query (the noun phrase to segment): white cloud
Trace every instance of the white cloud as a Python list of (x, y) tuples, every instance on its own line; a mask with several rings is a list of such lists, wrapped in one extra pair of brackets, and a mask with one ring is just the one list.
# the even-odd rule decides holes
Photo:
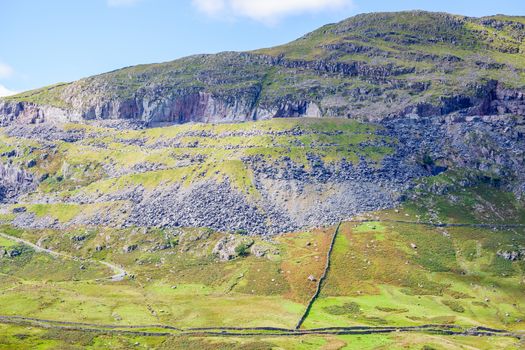
[(4, 86), (0, 84), (0, 97), (13, 95), (17, 93), (18, 92), (14, 91), (8, 89)]
[(192, 0), (193, 5), (200, 11), (211, 16), (222, 16), (245, 17), (260, 21), (267, 23), (273, 23), (287, 16), (308, 12), (315, 12), (341, 9), (352, 5), (352, 0)]
[(126, 7), (135, 5), (142, 0), (107, 0), (107, 2), (108, 6), (113, 7)]
[(0, 78), (8, 78), (12, 76), (14, 72), (13, 68), (10, 66), (4, 63), (0, 62)]
[(220, 14), (221, 12), (225, 10), (226, 5), (224, 0), (192, 0), (193, 4), (197, 7), (199, 11), (203, 12), (208, 15), (213, 16)]

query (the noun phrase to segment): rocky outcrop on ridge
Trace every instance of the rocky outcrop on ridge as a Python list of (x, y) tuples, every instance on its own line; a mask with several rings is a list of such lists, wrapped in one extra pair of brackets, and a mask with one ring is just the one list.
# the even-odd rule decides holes
[(0, 100), (0, 125), (5, 126), (14, 123), (38, 123), (43, 121), (78, 122), (122, 120), (122, 126), (177, 124), (192, 122), (234, 122), (282, 117), (314, 117), (325, 116), (377, 120), (414, 114), (424, 117), (448, 114), (459, 111), (466, 115), (525, 114), (525, 83), (523, 77), (523, 43), (525, 36), (523, 18), (504, 16), (477, 18), (430, 12), (410, 11), (409, 12), (366, 14), (325, 26), (288, 44), (250, 52), (225, 52), (213, 55), (196, 55), (170, 62), (130, 67), (68, 83), (54, 85)]

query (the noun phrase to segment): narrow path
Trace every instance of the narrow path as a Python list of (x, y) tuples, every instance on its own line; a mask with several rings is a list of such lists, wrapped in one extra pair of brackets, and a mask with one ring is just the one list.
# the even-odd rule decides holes
[(47, 253), (56, 257), (63, 257), (72, 258), (72, 257), (63, 253), (56, 252), (52, 250), (41, 247), (33, 243), (17, 237), (5, 234), (5, 233), (0, 232), (0, 237), (1, 237), (29, 246), (34, 250), (38, 252), (40, 252)]
[(327, 254), (325, 265), (325, 267), (321, 276), (318, 281), (315, 293), (313, 295), (309, 301), (306, 307), (304, 312), (295, 327), (296, 330), (300, 329), (302, 325), (307, 317), (315, 301), (319, 295), (324, 281), (328, 273), (330, 266), (331, 253), (332, 253), (336, 238), (342, 222), (340, 222), (337, 226), (333, 234)]
[(55, 251), (50, 249), (44, 248), (29, 241), (13, 236), (0, 232), (0, 237), (20, 243), (28, 246), (38, 252), (46, 253), (56, 257), (62, 257), (73, 260), (78, 261), (87, 261), (96, 263), (101, 264), (109, 268), (113, 274), (107, 278), (112, 281), (121, 281), (128, 273), (122, 268), (114, 264), (107, 262), (99, 260), (87, 259), (83, 259), (63, 253)]

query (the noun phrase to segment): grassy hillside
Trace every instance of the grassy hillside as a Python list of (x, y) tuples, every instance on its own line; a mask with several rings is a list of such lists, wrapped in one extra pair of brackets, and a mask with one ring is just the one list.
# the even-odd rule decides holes
[[(2, 284), (0, 315), (14, 315), (79, 322), (124, 325), (167, 324), (183, 327), (230, 326), (264, 326), (293, 327), (317, 285), (308, 276), (320, 277), (334, 227), (278, 236), (269, 241), (250, 237), (252, 246), (265, 247), (266, 256), (258, 257), (252, 252), (230, 261), (219, 262), (212, 250), (224, 234), (203, 229), (153, 230), (138, 229), (14, 230), (4, 225), (1, 231), (33, 242), (40, 241), (44, 247), (94, 261), (106, 260), (123, 266), (131, 275), (121, 282), (105, 281), (103, 271), (84, 277), (67, 277), (61, 282), (49, 282), (53, 278), (46, 271), (55, 269), (50, 261), (26, 253), (3, 261)], [(370, 222), (345, 222), (340, 228), (330, 260), (331, 267), (321, 292), (304, 324), (304, 328), (362, 325), (375, 326), (399, 326), (433, 324), (451, 324), (468, 327), (483, 326), (519, 332), (524, 328), (523, 282), (525, 267), (523, 260), (509, 261), (498, 253), (525, 248), (525, 227), (428, 226), (428, 220), (438, 223), (485, 223), (490, 218), (500, 218), (504, 224), (525, 224), (525, 208), (506, 193), (493, 187), (482, 184), (443, 196), (419, 193), (426, 201), (410, 201), (398, 209), (368, 214), (356, 219)], [(59, 334), (38, 329), (22, 331), (12, 324), (2, 326), (4, 330), (0, 343), (25, 345), (41, 343), (51, 347), (64, 342), (97, 348), (111, 341), (123, 348), (130, 342), (139, 342), (141, 346), (198, 344), (228, 348), (250, 347), (319, 348), (323, 343), (356, 348), (379, 349), (385, 346), (404, 346), (418, 349), (425, 344), (437, 349), (469, 345), (477, 349), (505, 346), (510, 349), (519, 348), (517, 340), (501, 337), (474, 340), (427, 335), (321, 336), (301, 337), (301, 347), (291, 338), (201, 338), (162, 339), (143, 337), (88, 335), (82, 332)], [(5, 238), (0, 244), (7, 247), (11, 245)], [(468, 213), (463, 222), (458, 213)], [(13, 334), (28, 334), (17, 338)]]

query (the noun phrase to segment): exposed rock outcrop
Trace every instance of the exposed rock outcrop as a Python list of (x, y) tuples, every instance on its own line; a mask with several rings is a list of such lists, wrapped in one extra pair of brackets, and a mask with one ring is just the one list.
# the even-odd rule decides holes
[(216, 255), (221, 261), (226, 261), (231, 260), (239, 256), (247, 253), (250, 247), (254, 242), (252, 238), (229, 234), (220, 239), (217, 243), (213, 249), (212, 254)]
[(0, 202), (12, 202), (20, 195), (29, 191), (35, 188), (36, 182), (32, 174), (10, 163), (0, 163)]
[[(445, 116), (423, 117), (413, 115), (404, 118), (388, 119), (373, 127), (376, 136), (352, 148), (361, 151), (368, 147), (389, 149), (387, 153), (377, 164), (363, 156), (357, 161), (341, 160), (334, 163), (323, 161), (314, 147), (306, 156), (307, 164), (295, 162), (285, 154), (276, 161), (256, 154), (239, 158), (243, 168), (249, 171), (256, 195), (251, 195), (236, 186), (229, 177), (212, 178), (189, 172), (185, 175), (194, 177), (185, 184), (177, 181), (150, 186), (121, 182), (122, 188), (112, 191), (74, 191), (66, 200), (72, 204), (116, 203), (113, 211), (101, 210), (82, 211), (68, 222), (60, 222), (48, 216), (37, 217), (23, 205), (12, 211), (16, 216), (12, 224), (26, 228), (62, 228), (73, 225), (89, 225), (159, 227), (208, 227), (215, 230), (265, 235), (294, 231), (306, 227), (331, 224), (360, 213), (394, 207), (406, 198), (421, 177), (437, 175), (449, 168), (469, 169), (485, 176), (493, 185), (507, 189), (522, 197), (525, 193), (525, 118), (506, 115), (484, 116), (466, 116), (457, 113)], [(218, 135), (205, 130), (190, 130), (174, 138), (162, 138), (154, 144), (139, 138), (123, 140), (123, 144), (132, 144), (152, 150), (186, 148), (180, 139), (198, 136), (204, 138), (221, 138), (259, 136), (309, 138), (321, 131), (306, 131), (300, 127), (280, 131), (234, 130)], [(17, 191), (30, 190), (34, 184), (29, 173), (19, 169), (6, 171), (8, 165), (3, 165), (5, 177)], [(125, 174), (155, 174), (160, 168), (153, 163), (140, 163), (125, 170), (117, 170), (105, 163), (108, 178), (117, 178)], [(62, 138), (61, 126), (55, 125), (57, 132), (47, 134), (48, 127), (43, 124), (31, 127), (22, 126), (32, 137), (47, 140), (49, 135), (58, 135), (60, 140), (76, 137), (80, 139), (95, 136), (71, 132)], [(204, 160), (196, 156), (178, 159), (175, 168), (201, 164)], [(427, 189), (434, 193), (446, 194), (452, 190), (447, 183), (438, 183)], [(465, 176), (460, 186), (470, 186), (481, 179)], [(323, 135), (328, 140), (339, 135), (336, 129)], [(33, 197), (41, 202), (56, 201), (61, 199)], [(70, 171), (63, 166), (61, 176)], [(8, 131), (17, 135), (14, 127)], [(17, 195), (11, 192), (9, 199)], [(258, 249), (255, 255), (263, 253)]]

